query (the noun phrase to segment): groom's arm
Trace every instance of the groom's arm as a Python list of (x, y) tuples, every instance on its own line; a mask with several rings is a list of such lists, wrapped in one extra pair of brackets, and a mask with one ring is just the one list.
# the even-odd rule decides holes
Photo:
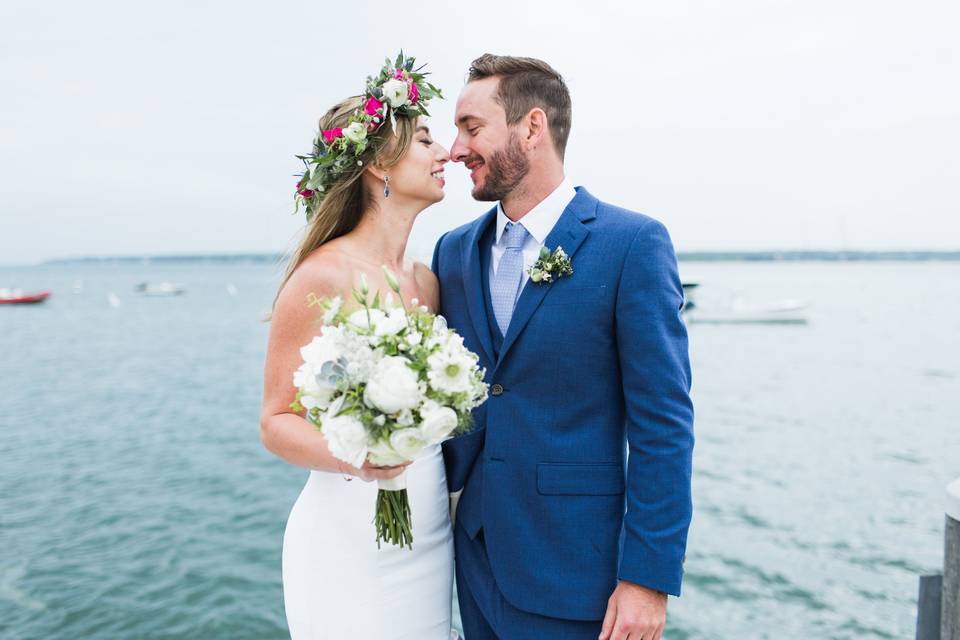
[(691, 488), (691, 462), (693, 443), (693, 408), (689, 393), (691, 380), (686, 329), (680, 315), (683, 295), (673, 247), (666, 227), (652, 219), (637, 232), (626, 258), (617, 294), (616, 315), (617, 337), (626, 413), (626, 433), (629, 452), (623, 544), (617, 578), (655, 590), (675, 595), (680, 593), (687, 533), (692, 513)]

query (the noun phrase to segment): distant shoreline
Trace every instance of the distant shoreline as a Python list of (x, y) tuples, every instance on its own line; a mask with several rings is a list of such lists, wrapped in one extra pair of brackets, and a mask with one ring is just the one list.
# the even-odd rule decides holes
[[(889, 262), (960, 261), (960, 251), (911, 251), (809, 250), (768, 250), (764, 251), (678, 251), (678, 261), (685, 262)], [(230, 264), (279, 264), (286, 256), (278, 253), (246, 253), (242, 254), (197, 254), (129, 256), (94, 256), (55, 259), (44, 261), (38, 265), (98, 264), (103, 265), (194, 263)]]

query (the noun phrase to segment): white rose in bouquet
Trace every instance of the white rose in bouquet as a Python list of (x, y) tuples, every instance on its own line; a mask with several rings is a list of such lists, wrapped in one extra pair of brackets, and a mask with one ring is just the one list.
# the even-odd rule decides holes
[(368, 459), (372, 464), (380, 466), (393, 466), (401, 464), (409, 460), (397, 452), (391, 445), (389, 441), (381, 439), (368, 446)]
[(399, 356), (389, 356), (383, 358), (370, 376), (364, 394), (364, 400), (367, 405), (388, 414), (394, 414), (405, 409), (415, 409), (420, 403), (420, 397), (417, 373), (407, 365), (407, 359)]
[(420, 429), (424, 440), (429, 444), (437, 444), (446, 439), (456, 428), (459, 421), (456, 412), (451, 408), (430, 402), (433, 406), (427, 408), (427, 402), (421, 410), (421, 422)]
[[(321, 419), (321, 430), (325, 437), (331, 453), (336, 457), (347, 462), (355, 467), (361, 467), (366, 459), (368, 451), (366, 430), (362, 422), (352, 415), (334, 415), (337, 411), (332, 407)], [(334, 403), (337, 408), (340, 403)]]
[(413, 460), (421, 455), (427, 443), (423, 439), (420, 429), (416, 428), (404, 428), (392, 432), (390, 436), (390, 443), (393, 449), (407, 460)]
[(322, 335), (314, 337), (312, 342), (299, 349), (304, 362), (294, 373), (294, 384), (301, 392), (300, 404), (305, 408), (309, 410), (317, 406), (322, 410), (328, 407), (336, 391), (335, 384), (331, 376), (330, 366), (337, 362), (342, 353), (338, 340), (340, 331), (335, 327), (324, 327)]
[(386, 316), (384, 312), (378, 309), (372, 308), (368, 310), (362, 309), (355, 311), (348, 316), (347, 321), (350, 324), (360, 329), (371, 329), (376, 327)]
[(400, 306), (392, 309), (382, 318), (376, 322), (374, 332), (376, 336), (396, 335), (407, 327), (407, 316), (405, 311)]

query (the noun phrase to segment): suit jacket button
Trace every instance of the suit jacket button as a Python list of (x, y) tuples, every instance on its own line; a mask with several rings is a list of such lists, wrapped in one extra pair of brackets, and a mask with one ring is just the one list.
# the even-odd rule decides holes
[(496, 383), (491, 386), (491, 394), (494, 396), (499, 396), (503, 394), (504, 389), (500, 383)]

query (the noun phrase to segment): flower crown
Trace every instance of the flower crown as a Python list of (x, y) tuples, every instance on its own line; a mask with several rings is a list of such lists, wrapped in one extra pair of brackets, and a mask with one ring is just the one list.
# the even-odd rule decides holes
[(428, 116), (427, 103), (434, 97), (442, 97), (440, 90), (425, 80), (426, 73), (421, 73), (422, 66), (414, 69), (415, 57), (405, 57), (402, 50), (393, 63), (387, 57), (383, 67), (376, 77), (367, 76), (362, 109), (358, 109), (350, 116), (347, 126), (319, 131), (313, 143), (313, 153), (295, 156), (304, 162), (305, 169), (296, 186), (295, 213), (303, 206), (309, 222), (315, 207), (323, 198), (328, 188), (352, 165), (363, 166), (358, 158), (367, 148), (370, 139), (389, 118), (396, 136), (396, 116), (411, 117)]

